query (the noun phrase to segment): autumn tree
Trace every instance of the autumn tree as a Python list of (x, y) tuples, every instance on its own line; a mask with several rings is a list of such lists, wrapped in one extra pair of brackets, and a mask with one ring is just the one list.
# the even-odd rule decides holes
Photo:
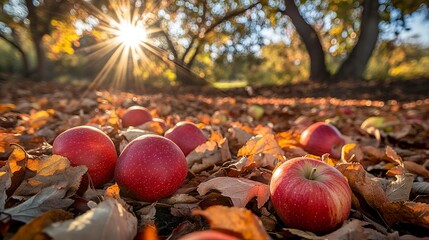
[(160, 24), (162, 38), (159, 46), (169, 52), (169, 58), (175, 63), (176, 69), (176, 79), (180, 84), (189, 85), (202, 85), (207, 83), (201, 77), (192, 71), (197, 56), (203, 51), (209, 51), (213, 44), (230, 40), (229, 36), (232, 36), (236, 34), (243, 33), (246, 29), (243, 19), (239, 19), (240, 15), (246, 17), (246, 13), (250, 10), (258, 6), (259, 1), (249, 1), (235, 0), (215, 2), (209, 1), (182, 1), (180, 0), (173, 3), (166, 8), (159, 12), (159, 16), (162, 20)]
[[(290, 18), (302, 40), (310, 57), (310, 79), (316, 81), (321, 81), (351, 79), (361, 79), (366, 68), (368, 62), (377, 44), (380, 32), (380, 23), (390, 24), (394, 24), (401, 27), (405, 27), (405, 23), (404, 18), (416, 11), (420, 7), (425, 4), (425, 1), (411, 1), (407, 2), (399, 1), (387, 1), (367, 0), (355, 1), (351, 0), (343, 1), (304, 1), (284, 0), (268, 6), (269, 7), (275, 7), (277, 11)], [(326, 52), (334, 53), (343, 60), (337, 71), (333, 73), (329, 72), (326, 60)], [(330, 39), (325, 43), (324, 38)]]
[[(46, 37), (52, 34), (59, 26), (61, 31), (64, 31), (64, 23), (59, 23), (73, 15), (69, 12), (73, 9), (75, 3), (71, 0), (44, 1), (20, 0), (16, 1), (1, 1), (0, 6), (1, 11), (0, 18), (0, 38), (4, 39), (9, 44), (15, 48), (20, 53), (23, 63), (24, 75), (28, 76), (33, 73), (34, 78), (42, 80), (47, 77), (47, 54), (48, 50), (44, 43)], [(35, 58), (35, 65), (34, 70), (31, 70), (30, 63), (31, 50), (24, 48), (24, 42), (25, 37), (31, 41)], [(51, 43), (59, 40), (51, 38), (48, 39)], [(59, 35), (64, 34), (63, 32), (58, 32)], [(66, 29), (70, 29), (70, 24)]]

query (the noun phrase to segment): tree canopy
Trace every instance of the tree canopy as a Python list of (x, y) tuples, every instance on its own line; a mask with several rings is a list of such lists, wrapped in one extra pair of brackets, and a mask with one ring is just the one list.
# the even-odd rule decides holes
[[(41, 79), (49, 77), (46, 71), (54, 66), (68, 64), (71, 55), (78, 60), (72, 60), (75, 67), (85, 65), (88, 55), (96, 57), (94, 66), (101, 65), (101, 75), (106, 76), (113, 69), (118, 72), (113, 76), (153, 79), (157, 78), (185, 85), (201, 85), (218, 80), (231, 80), (242, 78), (250, 82), (277, 84), (309, 78), (314, 81), (339, 81), (347, 79), (359, 80), (368, 77), (381, 77), (365, 73), (375, 68), (368, 66), (376, 51), (377, 57), (390, 55), (386, 49), (404, 49), (405, 45), (395, 42), (395, 36), (410, 28), (405, 20), (414, 14), (429, 15), (426, 1), (414, 1), (377, 0), (296, 1), (292, 0), (254, 1), (241, 0), (217, 1), (112, 1), (96, 0), (83, 2), (70, 0), (50, 1), (3, 0), (0, 4), (0, 40), (8, 46), (0, 49), (6, 53), (17, 52), (23, 76)], [(136, 37), (132, 35), (121, 40), (119, 35), (125, 27), (119, 23), (127, 18), (139, 27), (131, 31), (144, 31), (147, 36), (134, 47), (125, 46), (127, 41)], [(398, 70), (397, 62), (386, 66), (384, 74), (394, 68)], [(94, 49), (103, 50), (103, 54), (95, 54)], [(225, 66), (225, 72), (215, 68)], [(129, 64), (114, 64), (118, 62), (129, 62)], [(401, 72), (408, 67), (402, 67)]]

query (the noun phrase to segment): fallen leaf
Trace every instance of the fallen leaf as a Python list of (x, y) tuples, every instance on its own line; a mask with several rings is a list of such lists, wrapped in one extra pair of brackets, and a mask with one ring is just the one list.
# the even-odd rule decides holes
[(32, 171), (36, 172), (37, 175), (46, 176), (53, 175), (56, 171), (61, 170), (63, 170), (69, 167), (70, 167), (70, 161), (66, 158), (62, 156), (58, 155), (54, 155), (47, 157), (43, 157), (35, 159), (29, 159), (28, 161), (27, 168)]
[(384, 219), (389, 226), (402, 222), (409, 223), (425, 228), (429, 228), (429, 204), (412, 202), (406, 201), (402, 201), (400, 202), (389, 202), (381, 203), (382, 214)]
[(240, 148), (237, 154), (238, 157), (246, 156), (252, 161), (256, 163), (256, 167), (263, 166), (261, 167), (269, 166), (274, 168), (277, 164), (279, 159), (281, 159), (284, 154), (283, 150), (279, 146), (273, 134), (268, 134), (264, 135), (258, 135), (248, 140), (244, 146)]
[[(5, 166), (0, 169), (0, 172), (6, 172), (6, 175), (10, 175), (10, 179), (11, 181), (10, 186), (7, 181), (8, 176), (5, 176), (5, 182), (9, 187), (5, 188), (7, 196), (11, 196), (23, 181), (25, 177), (26, 166), (28, 158), (27, 154), (21, 146), (15, 144), (12, 145), (14, 149), (8, 159)], [(2, 193), (5, 189), (0, 189)], [(2, 185), (1, 187), (7, 187)]]
[(349, 240), (372, 239), (398, 239), (400, 235), (396, 232), (390, 233), (386, 235), (371, 228), (365, 228), (366, 225), (370, 225), (368, 223), (355, 219), (354, 219), (349, 222), (343, 225), (342, 227), (335, 231), (322, 237), (324, 239), (332, 239)]
[(36, 217), (47, 211), (54, 209), (62, 209), (67, 207), (71, 205), (74, 201), (70, 199), (63, 199), (67, 191), (63, 188), (59, 188), (55, 186), (51, 186), (43, 189), (38, 193), (24, 202), (14, 207), (4, 210), (5, 213), (10, 214), (13, 220), (19, 221), (27, 223)]
[(195, 215), (201, 215), (207, 219), (211, 228), (212, 229), (216, 230), (233, 232), (241, 235), (242, 239), (247, 240), (252, 240), (256, 239), (261, 240), (266, 240), (270, 239), (258, 217), (254, 215), (251, 211), (244, 208), (231, 207), (221, 206), (213, 206), (203, 210), (194, 210), (193, 213)]
[(43, 234), (43, 229), (47, 227), (51, 224), (56, 222), (68, 220), (72, 218), (73, 214), (69, 212), (59, 209), (55, 209), (46, 212), (43, 214), (37, 217), (19, 229), (15, 235), (10, 240), (19, 240), (36, 239), (41, 238), (40, 234)]
[(341, 160), (345, 162), (360, 162), (362, 161), (364, 156), (363, 152), (360, 148), (359, 145), (352, 143), (348, 143), (350, 144), (347, 144), (342, 147), (341, 156)]
[(187, 155), (186, 158), (190, 171), (194, 173), (198, 173), (219, 163), (231, 159), (231, 154), (229, 148), (228, 140), (220, 135), (221, 134), (213, 131), (209, 140), (199, 146)]
[[(341, 164), (336, 167), (347, 179), (353, 193), (356, 197), (352, 197), (352, 202), (355, 208), (356, 208), (364, 214), (368, 214), (369, 210), (365, 209), (367, 203), (371, 208), (375, 210), (380, 211), (380, 204), (388, 201), (385, 193), (379, 182), (372, 180), (368, 173), (364, 169), (361, 164), (350, 163), (348, 164)], [(360, 201), (366, 201), (363, 203)]]
[(249, 201), (256, 197), (258, 205), (258, 208), (260, 208), (268, 201), (270, 192), (269, 191), (269, 186), (265, 184), (247, 179), (241, 178), (222, 177), (218, 177), (202, 183), (198, 186), (197, 190), (200, 195), (204, 195), (212, 189), (220, 191), (223, 195), (229, 197), (233, 203), (237, 207), (245, 207)]
[(414, 177), (413, 175), (408, 173), (409, 174), (405, 174), (405, 176), (401, 175), (396, 175), (396, 181), (394, 181), (390, 182), (387, 186), (386, 195), (387, 193), (387, 199), (392, 202), (399, 201), (404, 201), (409, 200), (409, 196), (413, 185)]
[(37, 129), (49, 122), (53, 121), (53, 120), (52, 116), (55, 114), (55, 110), (51, 109), (47, 109), (49, 110), (44, 110), (32, 113), (30, 116), (29, 121), (30, 128)]
[(16, 105), (11, 103), (6, 103), (4, 104), (0, 104), (0, 113), (6, 112), (7, 111), (14, 110), (16, 109)]
[(86, 166), (70, 167), (70, 163), (67, 158), (57, 155), (28, 160), (27, 168), (36, 173), (36, 175), (25, 180), (22, 183), (14, 192), (14, 196), (28, 196), (36, 194), (44, 188), (55, 185), (62, 188), (65, 188), (68, 192), (67, 197), (75, 194), (79, 187), (82, 177), (87, 171)]
[(89, 211), (75, 219), (53, 224), (46, 228), (44, 232), (54, 239), (68, 240), (81, 239), (110, 239), (112, 240), (133, 239), (137, 232), (137, 218), (132, 214), (125, 210), (121, 204), (114, 199), (108, 198)]
[(426, 178), (429, 178), (429, 172), (424, 166), (414, 162), (410, 161), (404, 161), (404, 163), (405, 169), (406, 169), (412, 173), (414, 173), (418, 175), (422, 176)]
[(387, 157), (392, 161), (396, 163), (400, 166), (404, 167), (404, 164), (401, 157), (389, 146), (387, 146), (385, 152)]
[(429, 182), (414, 182), (413, 185), (412, 189), (415, 194), (424, 195), (429, 195)]
[(0, 171), (0, 211), (4, 209), (7, 198), (6, 190), (10, 187), (12, 182), (11, 179), (11, 174), (8, 168), (4, 170)]
[(237, 141), (237, 145), (241, 146), (245, 144), (253, 135), (249, 132), (241, 128), (237, 127), (231, 127), (233, 128), (229, 128), (228, 131), (230, 134), (230, 139), (233, 139)]

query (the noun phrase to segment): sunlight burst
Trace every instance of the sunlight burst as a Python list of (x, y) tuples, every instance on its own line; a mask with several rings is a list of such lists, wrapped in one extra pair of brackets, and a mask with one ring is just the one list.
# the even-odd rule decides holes
[(124, 22), (126, 23), (121, 23), (117, 26), (118, 30), (116, 33), (119, 41), (124, 44), (128, 47), (134, 48), (139, 46), (139, 45), (144, 43), (147, 39), (147, 35), (143, 25), (141, 23), (139, 24), (135, 24)]
[(91, 51), (89, 58), (94, 61), (93, 64), (103, 64), (102, 68), (91, 85), (91, 87), (99, 87), (107, 84), (114, 89), (119, 89), (125, 85), (138, 84), (141, 74), (149, 68), (154, 67), (152, 62), (148, 60), (147, 53), (158, 55), (162, 54), (154, 48), (149, 36), (160, 29), (148, 29), (146, 26), (151, 17), (150, 10), (146, 11), (147, 14), (140, 12), (138, 8), (130, 4), (130, 1), (120, 0), (121, 1), (110, 2), (109, 8), (111, 12), (102, 11), (93, 6), (91, 7), (100, 23), (94, 28), (99, 32), (102, 39), (97, 44), (90, 46), (87, 50)]

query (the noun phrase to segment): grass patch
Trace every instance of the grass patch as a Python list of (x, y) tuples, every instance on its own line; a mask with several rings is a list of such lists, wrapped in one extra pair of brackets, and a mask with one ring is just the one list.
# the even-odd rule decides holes
[(221, 89), (241, 88), (246, 87), (248, 84), (249, 83), (245, 80), (235, 80), (237, 81), (225, 82), (215, 82), (213, 83), (213, 87)]

